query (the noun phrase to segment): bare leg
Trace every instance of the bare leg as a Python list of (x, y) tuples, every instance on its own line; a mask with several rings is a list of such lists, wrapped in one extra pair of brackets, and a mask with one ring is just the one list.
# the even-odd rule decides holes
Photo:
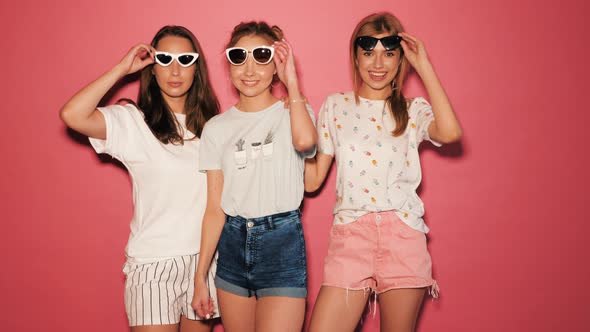
[(314, 307), (311, 319), (310, 328), (309, 332), (338, 331), (354, 331), (360, 319), (365, 307), (371, 291), (359, 290), (350, 290), (336, 287), (322, 286)]
[(302, 330), (305, 313), (305, 305), (306, 303), (304, 298), (294, 298), (278, 296), (268, 296), (259, 299), (256, 308), (256, 332), (273, 332), (273, 331), (298, 332)]
[(396, 289), (387, 291), (379, 295), (380, 315), (381, 331), (396, 332), (413, 332), (415, 328), (417, 318), (425, 293), (426, 288), (410, 288), (406, 289)]
[(210, 332), (212, 329), (214, 323), (218, 322), (218, 319), (206, 320), (197, 320), (199, 321), (190, 320), (184, 316), (181, 316), (180, 328), (180, 332)]
[(224, 331), (229, 332), (254, 332), (255, 330), (256, 298), (252, 297), (249, 298), (236, 295), (228, 292), (221, 289), (217, 289), (217, 293), (219, 305), (220, 313), (222, 320)]

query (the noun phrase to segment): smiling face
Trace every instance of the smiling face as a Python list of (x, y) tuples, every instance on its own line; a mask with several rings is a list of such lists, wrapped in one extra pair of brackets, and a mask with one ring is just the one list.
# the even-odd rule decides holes
[[(230, 77), (234, 85), (241, 95), (248, 97), (255, 97), (265, 93), (270, 93), (270, 89), (276, 69), (274, 61), (264, 65), (256, 63), (253, 58), (252, 54), (248, 52), (248, 56), (244, 64), (240, 65), (230, 65)], [(261, 46), (270, 46), (273, 44), (267, 39), (257, 35), (246, 35), (239, 39), (233, 47), (241, 47), (246, 49), (250, 52), (256, 47)]]
[[(364, 97), (371, 99), (383, 99), (390, 95), (392, 91), (392, 83), (398, 72), (401, 60), (401, 47), (394, 50), (387, 51), (379, 41), (372, 51), (366, 51), (357, 46), (356, 53), (356, 69), (361, 79), (359, 94)], [(378, 38), (386, 37), (392, 35), (389, 33), (380, 33), (371, 36)]]
[[(159, 87), (165, 100), (170, 104), (172, 100), (183, 102), (186, 98), (187, 94), (193, 83), (197, 66), (196, 62), (188, 67), (184, 67), (179, 64), (177, 60), (173, 60), (171, 64), (167, 66), (163, 66), (156, 63), (153, 67), (152, 71), (155, 77)], [(161, 38), (155, 47), (157, 51), (172, 53), (176, 54), (196, 52), (190, 40), (182, 37), (170, 35)]]

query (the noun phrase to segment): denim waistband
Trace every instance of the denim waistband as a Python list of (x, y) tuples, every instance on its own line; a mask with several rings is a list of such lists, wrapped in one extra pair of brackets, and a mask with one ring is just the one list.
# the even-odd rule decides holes
[(238, 215), (234, 216), (226, 215), (226, 221), (230, 221), (240, 223), (252, 223), (253, 226), (268, 223), (272, 224), (273, 222), (294, 217), (300, 217), (300, 209), (289, 211), (260, 217), (250, 218), (246, 218)]

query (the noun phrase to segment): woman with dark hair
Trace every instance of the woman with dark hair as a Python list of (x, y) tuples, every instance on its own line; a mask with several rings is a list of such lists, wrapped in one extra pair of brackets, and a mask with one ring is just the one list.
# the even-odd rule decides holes
[[(431, 272), (431, 259), (427, 249), (425, 233), (429, 231), (423, 220), (424, 211), (422, 202), (415, 192), (421, 180), (418, 146), (422, 141), (427, 140), (438, 146), (456, 141), (461, 137), (462, 131), (448, 98), (429, 60), (423, 44), (419, 39), (405, 32), (399, 20), (390, 13), (380, 13), (366, 16), (355, 28), (350, 41), (350, 54), (354, 85), (354, 92), (333, 94), (326, 99), (318, 116), (318, 153), (315, 160), (310, 159), (306, 164), (305, 181), (306, 191), (314, 192), (324, 181), (334, 156), (337, 164), (337, 199), (327, 256), (325, 260), (323, 283), (314, 308), (310, 325), (310, 331), (354, 331), (370, 295), (374, 293), (380, 302), (381, 331), (413, 331), (420, 307), (427, 287), (435, 297), (438, 289)], [(423, 81), (433, 106), (423, 98), (406, 99), (402, 92), (404, 80), (411, 65)]]
[[(304, 193), (303, 173), (305, 158), (314, 156), (317, 137), (312, 112), (301, 93), (292, 48), (282, 37), (282, 31), (263, 22), (250, 22), (236, 25), (226, 49), (230, 77), (239, 95), (239, 101), (227, 111), (208, 122), (202, 136), (200, 169), (207, 172), (208, 188), (208, 200), (203, 225), (200, 260), (195, 278), (195, 298), (192, 305), (202, 317), (213, 313), (206, 279), (210, 264), (217, 246), (219, 254), (215, 282), (224, 329), (228, 331), (300, 331), (303, 323), (307, 290), (307, 277), (305, 244), (299, 209)], [(280, 80), (287, 89), (290, 107), (272, 94), (272, 82)]]
[[(129, 171), (133, 186), (134, 213), (131, 222), (131, 232), (126, 249), (127, 260), (124, 267), (125, 278), (125, 305), (131, 331), (209, 331), (212, 325), (196, 316), (191, 304), (194, 288), (194, 277), (199, 255), (201, 224), (206, 204), (206, 176), (198, 171), (200, 138), (205, 123), (218, 113), (219, 105), (210, 83), (205, 59), (198, 41), (188, 29), (178, 26), (165, 26), (158, 31), (150, 45), (140, 44), (133, 47), (117, 65), (74, 95), (63, 107), (60, 114), (67, 126), (87, 136), (97, 153), (107, 153), (120, 161)], [(141, 70), (139, 102), (97, 108), (99, 101), (121, 78)], [(214, 299), (213, 275), (206, 271), (210, 294)], [(219, 316), (216, 310), (209, 317)]]

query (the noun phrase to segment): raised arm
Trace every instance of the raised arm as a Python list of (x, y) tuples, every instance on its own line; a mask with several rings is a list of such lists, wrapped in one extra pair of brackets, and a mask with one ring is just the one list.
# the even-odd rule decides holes
[(451, 143), (460, 139), (462, 135), (462, 129), (441, 83), (437, 76), (429, 59), (423, 43), (417, 38), (407, 33), (400, 33), (399, 36), (403, 38), (401, 44), (405, 55), (420, 77), (428, 93), (435, 119), (429, 126), (428, 131), (430, 138), (437, 142), (444, 143)]
[(317, 135), (314, 124), (306, 108), (306, 102), (300, 91), (293, 53), (291, 47), (285, 40), (274, 43), (275, 53), (274, 61), (277, 67), (277, 73), (280, 79), (285, 85), (287, 89), (289, 97), (291, 130), (293, 145), (297, 151), (304, 152), (309, 150), (317, 143)]
[(89, 137), (101, 139), (106, 139), (106, 125), (103, 115), (96, 108), (99, 102), (115, 83), (125, 76), (138, 71), (142, 69), (146, 66), (154, 62), (153, 56), (154, 51), (151, 46), (143, 44), (138, 44), (131, 49), (119, 63), (110, 70), (91, 83), (86, 86), (75, 94), (62, 108), (60, 112), (60, 117), (67, 126)]

